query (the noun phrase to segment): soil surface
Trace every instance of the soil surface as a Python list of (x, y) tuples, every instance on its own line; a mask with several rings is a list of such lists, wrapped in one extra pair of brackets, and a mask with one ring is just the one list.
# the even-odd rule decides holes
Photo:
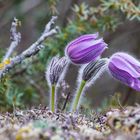
[(106, 112), (102, 114), (92, 114), (87, 116), (83, 114), (75, 113), (64, 113), (60, 112), (56, 113), (53, 113), (46, 107), (39, 106), (38, 108), (33, 108), (29, 110), (15, 110), (14, 113), (6, 113), (0, 114), (0, 140), (56, 140), (94, 140), (92, 139), (99, 140), (140, 140), (140, 105), (130, 106), (125, 108), (115, 109), (111, 109)]

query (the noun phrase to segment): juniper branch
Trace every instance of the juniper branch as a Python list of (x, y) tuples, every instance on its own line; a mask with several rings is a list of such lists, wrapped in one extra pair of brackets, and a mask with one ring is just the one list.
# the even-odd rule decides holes
[(42, 34), (35, 43), (34, 43), (27, 49), (17, 56), (16, 56), (12, 58), (11, 59), (10, 63), (5, 66), (1, 71), (0, 69), (0, 79), (7, 73), (8, 73), (10, 69), (11, 69), (18, 64), (22, 63), (21, 62), (27, 58), (32, 56), (38, 53), (44, 46), (42, 44), (44, 40), (48, 38), (48, 37), (53, 35), (57, 33), (58, 32), (58, 28), (57, 26), (52, 29), (52, 26), (57, 18), (57, 17), (54, 16), (48, 23), (45, 28), (45, 29)]

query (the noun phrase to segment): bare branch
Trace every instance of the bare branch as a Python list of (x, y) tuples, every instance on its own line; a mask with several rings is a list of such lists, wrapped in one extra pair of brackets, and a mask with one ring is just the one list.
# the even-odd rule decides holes
[(44, 32), (48, 32), (50, 29), (53, 24), (54, 26), (55, 20), (58, 18), (55, 16), (54, 15), (48, 24), (47, 23), (44, 31)]
[(17, 33), (17, 27), (19, 24), (18, 18), (17, 20), (15, 17), (12, 23), (10, 33), (11, 31), (11, 37), (10, 38), (12, 42), (11, 42), (10, 46), (7, 51), (3, 59), (3, 61), (4, 61), (9, 58), (14, 51), (15, 49), (18, 45), (21, 39), (21, 35), (18, 31)]
[(42, 44), (44, 40), (50, 36), (51, 36), (57, 33), (58, 32), (58, 28), (57, 26), (52, 29), (51, 29), (56, 19), (56, 17), (52, 17), (52, 18), (48, 24), (46, 25), (45, 29), (42, 34), (36, 42), (34, 43), (27, 49), (19, 55), (15, 57), (11, 58), (10, 63), (5, 66), (0, 72), (0, 79), (11, 69), (16, 65), (20, 63), (27, 58), (32, 56), (38, 53), (40, 50), (41, 49), (44, 47)]

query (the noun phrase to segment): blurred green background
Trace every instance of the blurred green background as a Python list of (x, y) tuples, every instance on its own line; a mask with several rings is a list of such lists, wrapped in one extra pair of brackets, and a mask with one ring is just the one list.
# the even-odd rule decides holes
[[(0, 0), (0, 57), (1, 61), (10, 43), (10, 28), (13, 17), (17, 17), (22, 23), (18, 30), (20, 31), (22, 36), (20, 45), (17, 47), (16, 52), (12, 55), (16, 55), (18, 54), (30, 46), (40, 35), (44, 28), (46, 23), (48, 22), (52, 15), (57, 15), (58, 17), (57, 25), (60, 26), (61, 31), (56, 35), (48, 39), (44, 42), (45, 48), (35, 56), (30, 58), (14, 68), (6, 77), (1, 80), (0, 87), (0, 111), (12, 110), (14, 106), (23, 108), (32, 106), (36, 106), (40, 104), (47, 105), (49, 104), (49, 88), (45, 79), (45, 74), (46, 66), (51, 58), (57, 54), (64, 55), (64, 49), (68, 42), (83, 34), (99, 32), (100, 34), (109, 45), (109, 49), (103, 54), (103, 57), (109, 57), (115, 52), (124, 51), (139, 59), (140, 57), (140, 0)], [(107, 71), (94, 85), (87, 89), (83, 99), (83, 107), (93, 109), (103, 109), (114, 106), (139, 103), (140, 97), (139, 93), (119, 83), (109, 76)], [(71, 100), (77, 85), (77, 80), (78, 67), (71, 65), (65, 79), (66, 88), (63, 87), (64, 81), (60, 84), (59, 89), (57, 94), (58, 98), (58, 106), (61, 108), (69, 91), (71, 94)]]

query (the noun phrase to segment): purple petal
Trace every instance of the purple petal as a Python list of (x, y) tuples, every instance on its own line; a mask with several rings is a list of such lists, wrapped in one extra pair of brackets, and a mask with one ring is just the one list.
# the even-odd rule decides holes
[(118, 70), (118, 66), (117, 68), (112, 62), (110, 62), (108, 67), (113, 77), (114, 77), (119, 80), (123, 83), (130, 86), (133, 82), (133, 77), (127, 72), (123, 70), (119, 69)]
[(84, 52), (82, 53), (86, 52), (85, 53), (90, 51), (95, 48), (94, 47), (94, 46), (102, 43), (103, 41), (103, 39), (97, 39), (99, 40), (89, 41), (82, 42), (78, 44), (76, 45), (78, 46), (74, 46), (68, 49), (69, 55), (70, 57), (78, 54)]
[(99, 36), (98, 32), (94, 34), (89, 34), (83, 35), (74, 40), (70, 42), (67, 46), (72, 46), (80, 42), (87, 41), (95, 39)]
[(126, 71), (131, 75), (133, 75), (131, 76), (138, 78), (136, 77), (140, 77), (140, 73), (137, 72), (134, 67), (131, 67), (133, 66), (129, 64), (131, 63), (129, 63), (124, 59), (119, 56), (113, 56), (110, 61), (115, 65), (118, 69)]
[(136, 60), (136, 59), (129, 55), (124, 53), (117, 53), (113, 55), (110, 59), (108, 66), (109, 70), (113, 77), (114, 77), (123, 83), (134, 89), (138, 91), (140, 91), (140, 62)]
[(131, 87), (137, 91), (140, 91), (140, 80), (139, 79), (135, 79), (133, 87), (132, 85)]
[(140, 91), (140, 80), (131, 76), (130, 74), (125, 71), (118, 69), (112, 64), (110, 62), (109, 66), (110, 74), (111, 72), (112, 76), (124, 84), (136, 90), (136, 91)]
[(100, 39), (96, 39), (98, 36), (97, 32), (96, 34), (92, 34), (84, 35), (80, 37), (69, 43), (66, 47), (65, 51), (65, 55), (74, 63), (80, 64), (87, 63), (95, 59), (101, 55), (103, 51), (107, 48), (107, 45), (102, 38)]
[(120, 52), (122, 53), (117, 53), (115, 54), (121, 57), (127, 61), (132, 67), (134, 67), (136, 71), (140, 73), (140, 62), (131, 56), (125, 53), (124, 53)]
[(71, 61), (75, 63), (82, 64), (87, 63), (91, 61), (96, 60), (96, 58), (100, 56), (104, 51), (106, 48), (107, 47), (102, 47), (102, 45), (99, 45), (99, 48), (97, 44), (97, 48), (96, 46), (93, 51), (93, 48), (92, 50), (87, 52), (88, 53), (80, 54), (82, 55), (77, 57), (73, 57), (72, 56)]

